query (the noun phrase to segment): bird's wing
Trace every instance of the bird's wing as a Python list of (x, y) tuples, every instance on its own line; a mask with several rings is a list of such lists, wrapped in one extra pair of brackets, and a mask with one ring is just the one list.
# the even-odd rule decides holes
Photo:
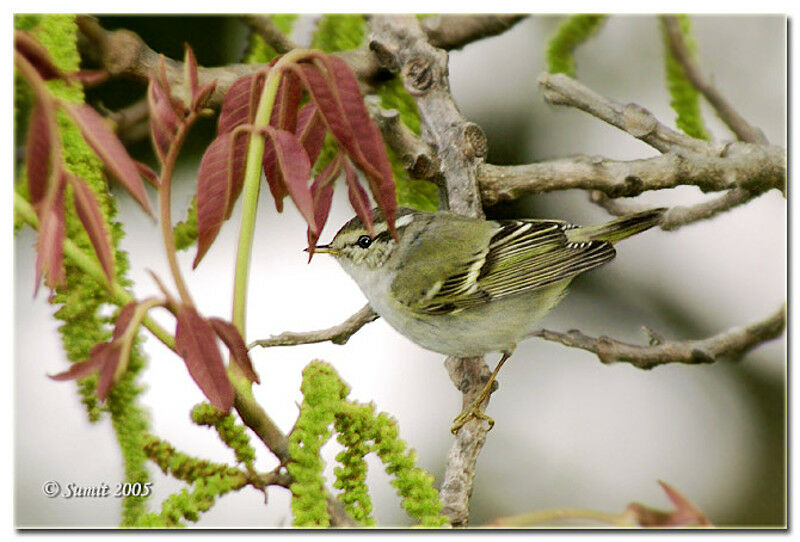
[(457, 263), (452, 273), (432, 283), (424, 296), (417, 298), (412, 306), (415, 310), (430, 314), (442, 314), (455, 312), (508, 296), (534, 291), (564, 280), (605, 263), (615, 257), (615, 251), (611, 243), (600, 241), (573, 243), (568, 241), (565, 231), (575, 226), (560, 221), (540, 220), (514, 220), (490, 223), (495, 225), (488, 243), (482, 242), (483, 250), (476, 252), (466, 261)]

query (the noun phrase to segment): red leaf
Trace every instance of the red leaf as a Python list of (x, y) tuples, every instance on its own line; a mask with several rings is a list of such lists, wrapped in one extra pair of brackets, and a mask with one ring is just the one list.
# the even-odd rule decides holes
[(133, 316), (139, 304), (138, 302), (134, 301), (125, 305), (119, 312), (115, 321), (115, 325), (112, 337), (112, 340), (117, 340), (126, 332), (131, 322)]
[(341, 173), (343, 157), (339, 153), (315, 179), (311, 187), (315, 220), (318, 227), (318, 231), (314, 232), (309, 228), (307, 232), (308, 244), (309, 262), (313, 255), (315, 245), (326, 222), (330, 211), (331, 203), (334, 189), (333, 184), (336, 179)]
[(86, 361), (80, 362), (72, 363), (68, 370), (54, 375), (47, 375), (52, 379), (58, 381), (74, 380), (83, 378), (89, 375), (100, 367), (105, 360), (105, 354), (110, 346), (110, 343), (104, 342), (95, 345), (91, 350), (89, 357)]
[(54, 289), (63, 284), (65, 277), (63, 265), (63, 246), (65, 235), (64, 200), (64, 189), (66, 182), (63, 172), (59, 177), (57, 185), (40, 207), (40, 228), (37, 246), (36, 277), (36, 290), (37, 292), (43, 272), (46, 277), (46, 282), (50, 288)]
[(154, 170), (147, 165), (139, 161), (135, 161), (135, 164), (140, 175), (152, 186), (157, 189), (160, 185), (160, 181), (158, 176)]
[(151, 136), (160, 161), (164, 163), (170, 146), (182, 121), (175, 112), (169, 96), (155, 78), (151, 75), (148, 88), (148, 101), (150, 116)]
[(148, 214), (153, 215), (143, 183), (135, 163), (117, 137), (106, 124), (103, 118), (90, 106), (82, 104), (61, 104), (66, 111), (76, 123), (84, 138), (112, 173), (124, 187), (136, 200)]
[(284, 71), (281, 78), (276, 96), (270, 121), (270, 125), (274, 127), (292, 132), (296, 130), (298, 118), (298, 110), (302, 94), (302, 86), (300, 81), (296, 75), (289, 71)]
[(216, 87), (217, 81), (213, 80), (200, 88), (193, 97), (191, 103), (191, 107), (192, 111), (198, 111), (203, 108)]
[(117, 370), (122, 360), (122, 347), (119, 342), (114, 341), (109, 343), (105, 343), (106, 348), (102, 351), (101, 355), (103, 359), (100, 365), (96, 392), (99, 400), (104, 401), (114, 382)]
[(245, 156), (249, 138), (244, 130), (220, 134), (205, 151), (198, 172), (197, 203), (198, 247), (193, 266), (197, 266), (215, 239), (223, 222), (229, 217), (242, 189)]
[(265, 71), (259, 71), (236, 80), (226, 93), (218, 121), (218, 136), (232, 131), (238, 126), (245, 124), (252, 124), (255, 115), (258, 102), (263, 86), (265, 78)]
[(245, 376), (252, 382), (260, 384), (260, 380), (252, 365), (248, 350), (241, 335), (236, 327), (224, 320), (212, 317), (208, 319), (209, 322), (219, 338), (225, 343), (231, 354), (231, 358), (242, 371)]
[(696, 507), (674, 488), (664, 482), (658, 481), (675, 507), (675, 511), (667, 512), (637, 503), (631, 503), (626, 507), (625, 514), (642, 527), (660, 527), (713, 526), (705, 515), (700, 512)]
[(36, 206), (43, 200), (47, 192), (48, 181), (53, 165), (53, 158), (54, 142), (58, 141), (58, 136), (54, 110), (50, 102), (37, 100), (34, 104), (31, 115), (26, 143), (26, 163), (28, 187), (32, 203)]
[[(395, 234), (394, 221), (396, 213), (396, 198), (394, 182), (388, 157), (379, 131), (370, 118), (362, 99), (355, 76), (346, 64), (335, 57), (315, 52), (314, 57), (318, 61), (312, 64), (305, 63), (291, 68), (299, 75), (325, 120), (330, 130), (342, 148), (359, 168), (366, 174), (373, 196), (386, 217), (391, 232)], [(324, 74), (321, 65), (326, 69)]]
[(368, 196), (366, 192), (359, 182), (358, 176), (356, 171), (349, 159), (345, 159), (345, 164), (346, 182), (348, 186), (348, 194), (351, 205), (371, 235), (373, 234), (373, 215)]
[(184, 45), (185, 50), (184, 69), (184, 84), (186, 87), (186, 96), (192, 103), (197, 95), (199, 85), (198, 80), (197, 63), (196, 58), (191, 48), (187, 42)]
[(18, 52), (32, 65), (43, 79), (48, 80), (56, 78), (67, 80), (65, 73), (58, 68), (53, 61), (47, 49), (38, 41), (25, 31), (15, 31), (14, 36), (14, 48)]
[(324, 122), (321, 114), (317, 108), (313, 103), (307, 103), (300, 111), (298, 117), (296, 133), (304, 146), (312, 164), (316, 162), (323, 145), (327, 131), (327, 127)]
[[(360, 168), (366, 173), (375, 199), (387, 219), (391, 231), (394, 231), (394, 220), (397, 210), (394, 178), (383, 140), (377, 127), (371, 119), (362, 98), (356, 77), (344, 61), (332, 55), (320, 55), (333, 78), (341, 104), (353, 130), (360, 149), (370, 166), (366, 168), (359, 162)], [(374, 170), (380, 174), (375, 177)]]
[(266, 147), (272, 147), (272, 152), (264, 154), (264, 170), (268, 180), (272, 177), (277, 183), (279, 178), (283, 185), (311, 229), (316, 232), (320, 231), (315, 222), (311, 192), (308, 183), (311, 172), (311, 164), (303, 146), (292, 132), (266, 127)]
[(216, 335), (210, 324), (196, 312), (195, 308), (185, 305), (181, 305), (178, 310), (175, 340), (176, 348), (179, 354), (184, 360), (191, 376), (212, 404), (223, 412), (229, 411), (233, 403), (233, 389), (227, 375), (225, 368), (216, 340)]
[(107, 227), (98, 201), (94, 193), (82, 179), (74, 175), (66, 174), (73, 188), (74, 202), (76, 211), (89, 237), (95, 252), (109, 282), (113, 282), (115, 276), (113, 250), (111, 243), (111, 237)]

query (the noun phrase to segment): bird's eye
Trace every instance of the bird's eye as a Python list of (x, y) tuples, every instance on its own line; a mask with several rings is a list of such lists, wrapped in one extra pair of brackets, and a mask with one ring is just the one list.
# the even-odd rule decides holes
[(358, 246), (365, 249), (369, 247), (372, 243), (372, 239), (367, 235), (363, 235), (358, 238), (357, 243)]

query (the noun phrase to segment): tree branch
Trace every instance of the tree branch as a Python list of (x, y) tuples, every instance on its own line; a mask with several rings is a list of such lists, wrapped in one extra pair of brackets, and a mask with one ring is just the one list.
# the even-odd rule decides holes
[(650, 332), (651, 344), (647, 346), (632, 345), (603, 336), (594, 338), (575, 330), (564, 333), (547, 330), (539, 330), (531, 335), (551, 341), (559, 342), (567, 346), (594, 352), (603, 363), (624, 362), (629, 363), (640, 369), (651, 369), (656, 366), (671, 363), (697, 364), (714, 362), (723, 357), (738, 359), (758, 345), (781, 335), (786, 325), (785, 305), (766, 319), (743, 328), (734, 328), (706, 339), (699, 340), (662, 342)]
[[(452, 212), (477, 217), (484, 217), (477, 181), (477, 170), (487, 152), (487, 142), (482, 130), (462, 116), (450, 93), (448, 77), (448, 57), (446, 52), (430, 45), (416, 17), (400, 16), (374, 16), (371, 21), (370, 49), (375, 52), (382, 65), (391, 71), (401, 73), (405, 87), (414, 98), (419, 111), (422, 129), (422, 140), (436, 150), (447, 206)], [(448, 516), (453, 526), (465, 527), (469, 520), (469, 499), (472, 493), (477, 458), (484, 444), (488, 427), (482, 420), (472, 419), (460, 428), (448, 455), (444, 478), (440, 491), (444, 514)], [(462, 403), (466, 407), (476, 399), (488, 380), (490, 372), (482, 357), (461, 359), (447, 358), (445, 364), (451, 379), (463, 394)], [(488, 405), (488, 398), (481, 407)]]
[[(784, 149), (765, 145), (734, 143), (710, 143), (681, 134), (663, 125), (647, 110), (636, 104), (621, 105), (600, 95), (564, 74), (545, 74), (538, 77), (546, 99), (550, 103), (576, 107), (621, 129), (652, 146), (663, 153), (672, 153), (681, 157), (684, 166), (691, 163), (696, 167), (701, 163), (712, 177), (697, 186), (707, 187), (727, 179), (733, 187), (725, 194), (714, 200), (687, 207), (675, 207), (665, 215), (661, 225), (662, 229), (674, 229), (715, 215), (747, 202), (771, 188), (780, 188), (785, 196), (786, 176), (786, 157)], [(610, 200), (607, 195), (595, 193), (591, 199), (614, 214), (626, 214), (631, 208), (627, 204)], [(748, 176), (739, 175), (738, 167), (748, 172)], [(729, 158), (735, 158), (735, 168), (728, 162)], [(688, 171), (684, 171), (679, 177), (685, 177)], [(664, 163), (668, 158), (659, 157)], [(641, 167), (642, 161), (635, 161)]]
[(273, 48), (278, 54), (283, 54), (299, 46), (277, 28), (270, 16), (256, 15), (244, 15), (239, 18), (263, 39), (265, 43)]
[(428, 42), (434, 47), (447, 50), (458, 49), (474, 41), (500, 34), (511, 28), (525, 17), (525, 15), (445, 15), (422, 19), (420, 25), (428, 38)]
[(673, 15), (663, 15), (661, 19), (666, 29), (668, 46), (672, 55), (682, 67), (687, 78), (690, 82), (708, 101), (717, 113), (720, 118), (731, 130), (739, 140), (752, 143), (767, 144), (767, 139), (761, 130), (749, 124), (711, 83), (704, 78), (685, 42), (678, 18)]
[(248, 346), (248, 350), (258, 346), (264, 347), (290, 346), (330, 341), (336, 344), (345, 344), (350, 337), (365, 325), (376, 320), (378, 316), (369, 305), (365, 306), (343, 322), (327, 329), (301, 333), (287, 332), (265, 339), (255, 341)]
[(730, 143), (719, 157), (679, 150), (671, 151), (652, 158), (628, 161), (616, 161), (597, 156), (580, 156), (515, 166), (480, 165), (478, 176), (482, 199), (486, 205), (517, 198), (523, 195), (570, 189), (599, 190), (611, 198), (636, 196), (646, 191), (666, 189), (682, 185), (695, 185), (704, 192), (719, 191), (740, 187), (758, 194), (775, 187), (785, 192), (786, 174), (786, 150), (773, 146), (738, 143)]

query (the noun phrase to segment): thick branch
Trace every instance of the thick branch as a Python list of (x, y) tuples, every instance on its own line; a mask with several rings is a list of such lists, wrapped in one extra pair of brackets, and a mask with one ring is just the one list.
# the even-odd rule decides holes
[(445, 15), (427, 18), (421, 21), (422, 30), (426, 33), (429, 42), (432, 46), (447, 50), (458, 49), (474, 41), (503, 33), (523, 19), (526, 15)]
[[(382, 65), (391, 71), (401, 73), (405, 87), (414, 98), (420, 114), (423, 140), (436, 150), (448, 208), (455, 213), (478, 217), (484, 216), (477, 183), (477, 168), (482, 162), (487, 150), (486, 138), (481, 129), (463, 117), (450, 94), (448, 76), (447, 53), (430, 45), (416, 18), (405, 16), (374, 16), (371, 21), (370, 49), (375, 52)], [(455, 526), (467, 526), (469, 518), (469, 501), (472, 491), (477, 458), (483, 446), (488, 428), (482, 420), (472, 419), (460, 428), (448, 456), (440, 497), (444, 506), (443, 511)], [(462, 402), (465, 407), (476, 399), (488, 379), (489, 371), (482, 357), (461, 359), (449, 358), (444, 362), (452, 380), (463, 394)]]
[(645, 191), (666, 189), (682, 185), (695, 185), (705, 192), (726, 190), (739, 187), (758, 193), (774, 188), (785, 191), (786, 175), (786, 151), (780, 147), (740, 143), (732, 143), (726, 147), (723, 156), (712, 156), (679, 150), (669, 152), (652, 158), (628, 161), (616, 161), (597, 156), (580, 156), (515, 166), (480, 165), (478, 176), (482, 199), (487, 206), (502, 201), (515, 199), (523, 195), (570, 189), (598, 190), (613, 198), (637, 196)]
[(270, 16), (250, 15), (243, 15), (240, 19), (246, 24), (263, 39), (265, 43), (272, 47), (278, 54), (283, 54), (299, 46), (277, 28)]
[(365, 325), (377, 319), (378, 315), (373, 312), (369, 305), (365, 306), (342, 323), (326, 329), (315, 331), (298, 333), (292, 332), (285, 332), (277, 336), (255, 341), (247, 347), (251, 349), (256, 346), (266, 347), (283, 346), (290, 346), (330, 341), (336, 344), (345, 344), (350, 337)]
[(547, 340), (559, 342), (567, 346), (586, 350), (595, 353), (602, 363), (624, 362), (629, 363), (640, 369), (651, 369), (656, 366), (671, 363), (697, 364), (714, 362), (721, 358), (739, 359), (749, 351), (764, 342), (779, 337), (785, 328), (786, 318), (785, 304), (775, 313), (766, 319), (743, 328), (735, 328), (702, 340), (660, 342), (651, 335), (651, 345), (647, 346), (632, 345), (603, 336), (594, 338), (575, 330), (564, 333), (545, 330), (536, 331), (533, 335)]
[(691, 83), (708, 101), (717, 113), (720, 118), (733, 132), (739, 140), (752, 143), (767, 144), (767, 139), (761, 130), (749, 124), (711, 83), (704, 78), (685, 42), (678, 18), (673, 15), (666, 15), (661, 17), (667, 32), (667, 40), (670, 51), (673, 56), (682, 67), (686, 76)]

